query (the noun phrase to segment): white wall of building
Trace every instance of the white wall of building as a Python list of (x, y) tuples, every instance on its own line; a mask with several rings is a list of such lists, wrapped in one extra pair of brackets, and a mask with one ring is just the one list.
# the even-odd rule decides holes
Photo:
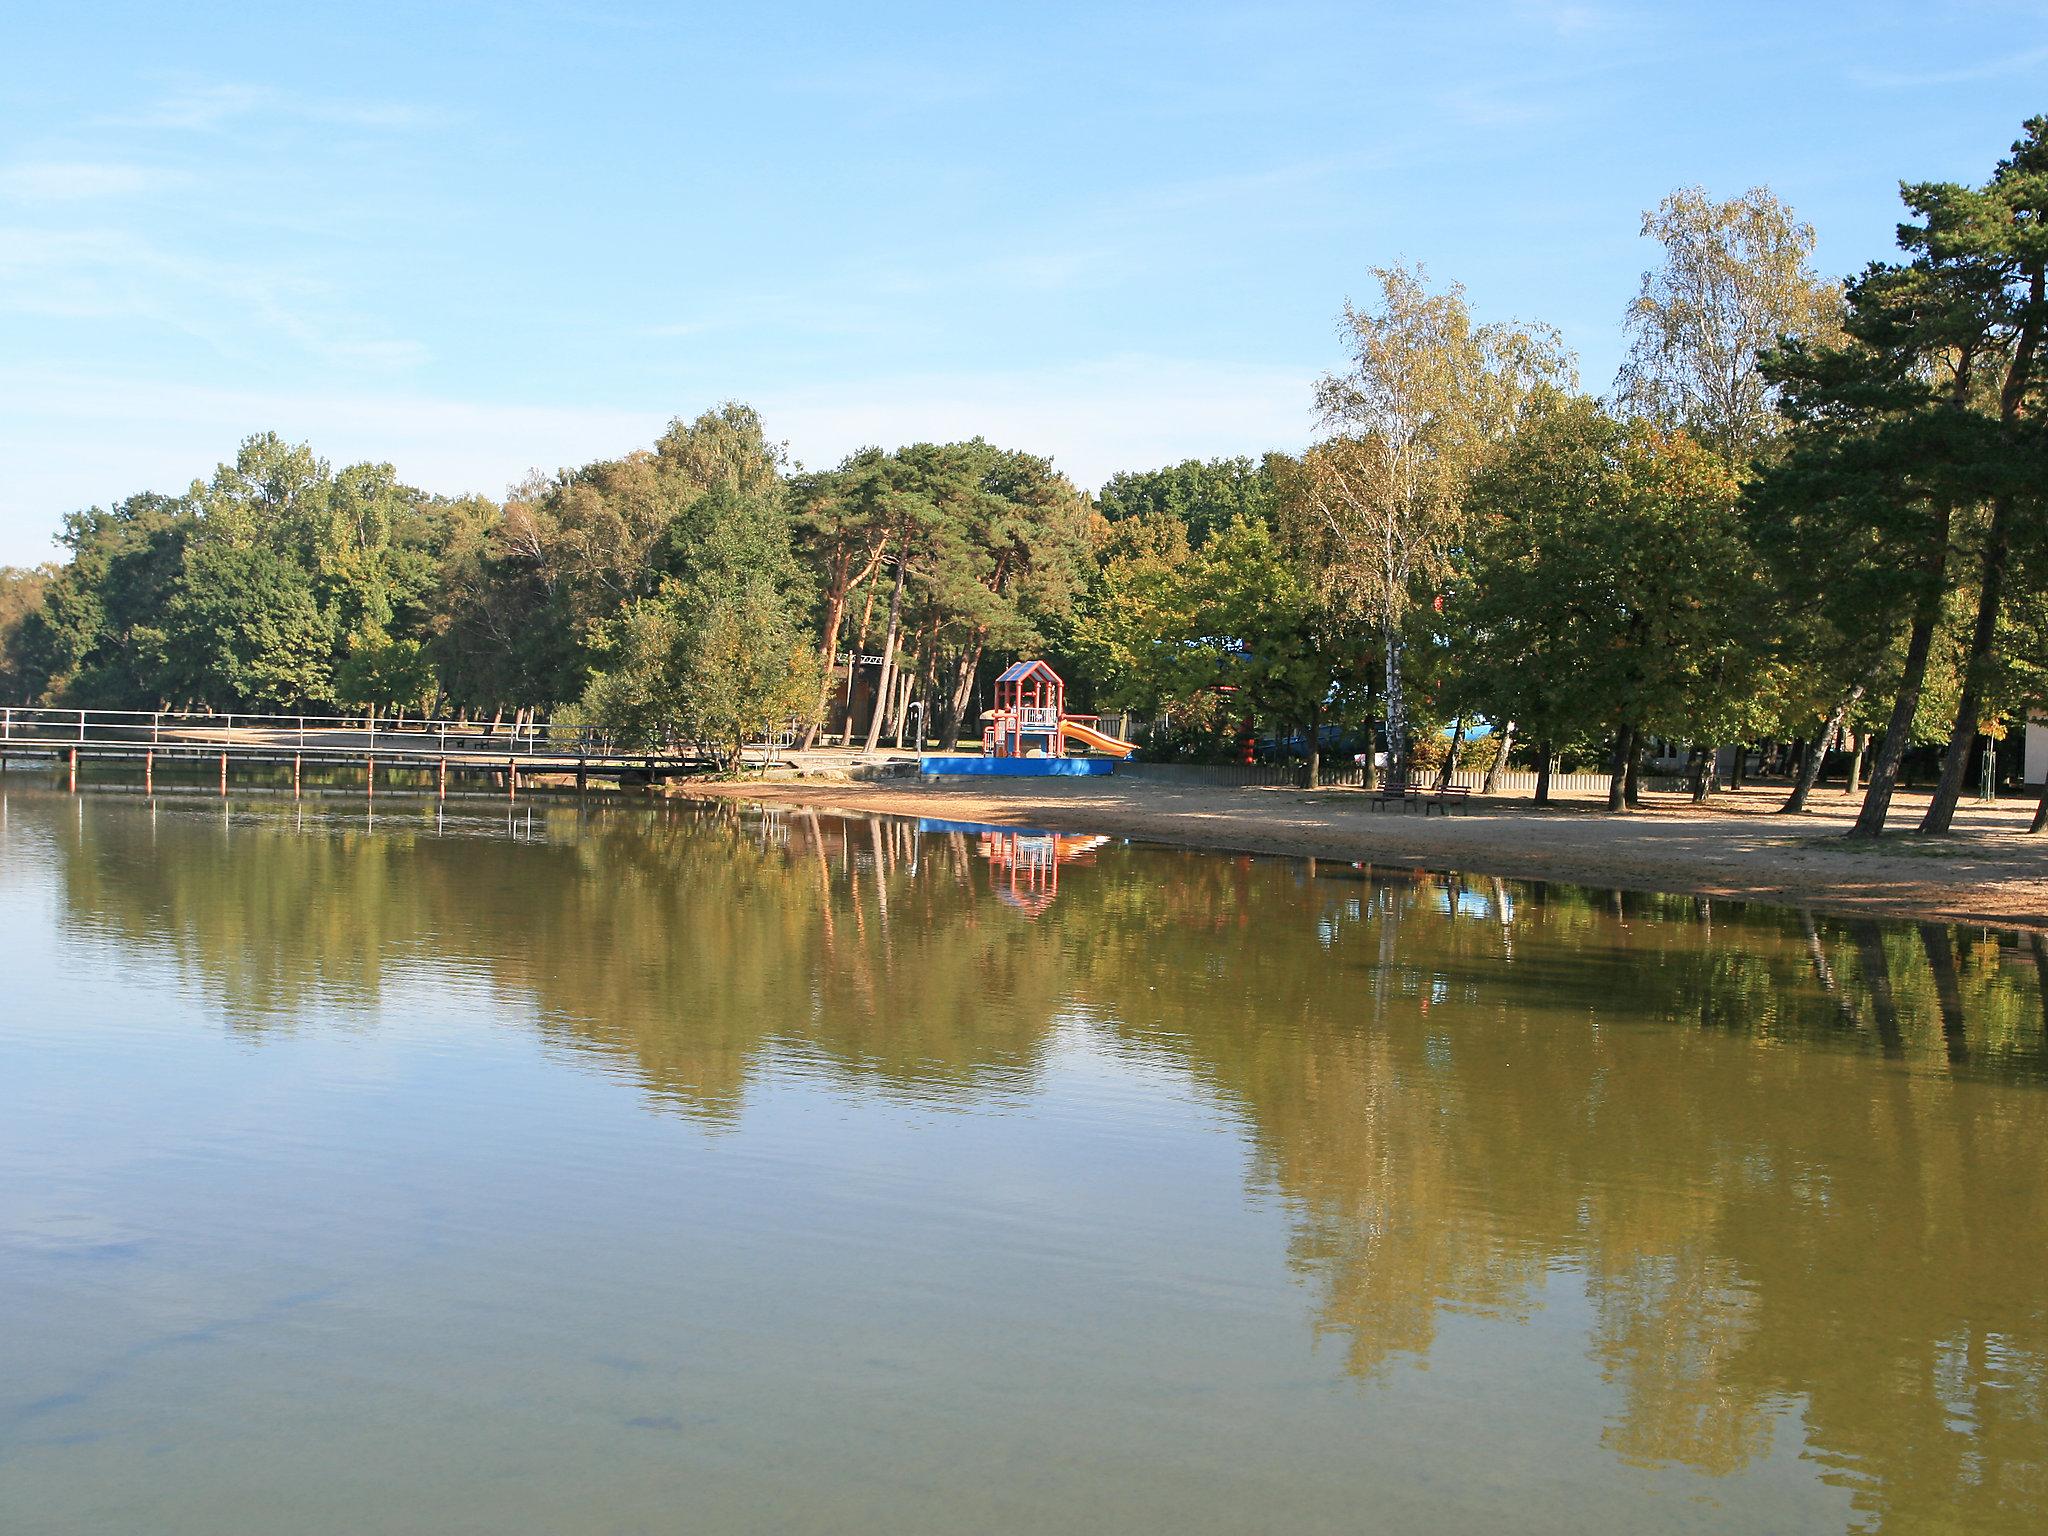
[(2026, 732), (2023, 778), (2027, 784), (2041, 784), (2048, 781), (2048, 722), (2035, 721), (2029, 723)]

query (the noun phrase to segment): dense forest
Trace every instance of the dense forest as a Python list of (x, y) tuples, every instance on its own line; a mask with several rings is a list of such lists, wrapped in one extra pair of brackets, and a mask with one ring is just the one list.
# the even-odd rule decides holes
[(1393, 782), (1465, 759), (1579, 760), (1612, 770), (1611, 809), (1635, 799), (1649, 754), (1685, 742), (1694, 794), (1712, 794), (1726, 746), (1779, 743), (1799, 809), (1833, 751), (1865, 794), (1859, 833), (1879, 832), (1910, 748), (1932, 749), (1940, 782), (1921, 827), (1944, 831), (1982, 751), (2048, 702), (2048, 531), (2040, 330), (2048, 316), (2048, 119), (2035, 119), (1981, 184), (1905, 183), (1898, 255), (1839, 282), (1813, 269), (1814, 232), (1764, 188), (1724, 202), (1681, 188), (1643, 219), (1662, 255), (1624, 311), (1628, 359), (1604, 399), (1581, 392), (1575, 360), (1547, 326), (1475, 320), (1464, 291), (1412, 267), (1381, 268), (1339, 321), (1346, 362), (1313, 385), (1319, 431), (1308, 450), (1115, 474), (1090, 497), (1039, 455), (982, 441), (865, 449), (829, 470), (797, 466), (751, 408), (732, 402), (674, 424), (652, 447), (516, 485), (502, 501), (424, 495), (379, 463), (337, 467), (268, 433), (180, 495), (145, 493), (64, 519), (64, 564), (0, 574), (0, 695), (15, 705), (550, 714), (638, 744), (689, 739), (721, 754), (779, 728), (864, 746), (973, 736), (991, 672), (1019, 654), (1052, 656), (1083, 703), (1158, 719), (1148, 751), (1190, 757), (1291, 751), (1314, 783), (1327, 752), (1356, 750)]

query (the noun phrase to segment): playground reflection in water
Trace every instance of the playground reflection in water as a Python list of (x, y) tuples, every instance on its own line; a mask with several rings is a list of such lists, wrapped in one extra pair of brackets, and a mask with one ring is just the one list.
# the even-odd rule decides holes
[(1178, 852), (1005, 828), (544, 801), (360, 801), (61, 796), (0, 789), (0, 916), (12, 938), (12, 1006), (0, 1020), (0, 1294), (9, 1298), (0, 1397), (0, 1530), (77, 1532), (1189, 1530), (1410, 1531), (2035, 1531), (2048, 1519), (2047, 1065), (2040, 943), (1994, 932), (1849, 921), (1693, 900)]

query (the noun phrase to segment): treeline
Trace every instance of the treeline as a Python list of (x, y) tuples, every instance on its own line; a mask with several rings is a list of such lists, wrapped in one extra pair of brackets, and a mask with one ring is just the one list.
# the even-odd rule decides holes
[(827, 473), (797, 473), (751, 409), (731, 403), (669, 429), (653, 447), (516, 487), (504, 502), (434, 497), (401, 485), (388, 464), (332, 468), (309, 449), (263, 434), (182, 497), (145, 494), (66, 518), (63, 566), (8, 574), (0, 611), (0, 683), (10, 701), (79, 707), (420, 712), (495, 717), (541, 709), (634, 746), (699, 745), (732, 762), (743, 743), (793, 723), (813, 730), (828, 703), (840, 644), (879, 647), (885, 657), (867, 740), (911, 713), (957, 733), (987, 657), (1042, 646), (1087, 574), (1089, 501), (1043, 459), (975, 442), (862, 452)]
[(1713, 793), (1720, 746), (1795, 743), (1788, 809), (1802, 809), (1832, 748), (1852, 742), (1851, 788), (1868, 775), (1858, 834), (1879, 832), (1910, 746), (1939, 747), (1941, 776), (1921, 829), (1946, 831), (1979, 749), (2048, 701), (2048, 534), (2041, 350), (2048, 241), (2048, 122), (2037, 118), (1982, 185), (1905, 184), (1900, 256), (1837, 284), (1812, 270), (1813, 231), (1762, 188), (1722, 203), (1693, 188), (1675, 193), (1643, 221), (1664, 254), (1627, 310), (1629, 357), (1606, 401), (1579, 393), (1572, 359), (1547, 327), (1475, 322), (1458, 287), (1432, 291), (1419, 269), (1380, 269), (1372, 302), (1342, 315), (1350, 366), (1318, 382), (1322, 438), (1301, 457), (1235, 467), (1205, 488), (1189, 469), (1106, 489), (1096, 577), (1073, 645), (1113, 696), (1171, 710), (1192, 739), (1232, 737), (1247, 712), (1291, 730), (1311, 764), (1335, 723), (1372, 726), (1391, 780), (1454, 761), (1466, 728), (1483, 722), (1496, 757), (1522, 743), (1544, 774), (1562, 756), (1609, 769), (1611, 809), (1636, 801), (1652, 744), (1688, 744), (1694, 795)]
[(1684, 188), (1643, 220), (1663, 255), (1625, 311), (1629, 356), (1607, 399), (1589, 398), (1558, 335), (1542, 325), (1477, 322), (1458, 286), (1433, 287), (1418, 267), (1375, 270), (1371, 298), (1342, 312), (1347, 365), (1316, 382), (1320, 433), (1309, 450), (1115, 475), (1090, 499), (1040, 457), (980, 441), (861, 451), (831, 470), (805, 471), (736, 403), (673, 425), (652, 448), (517, 486), (503, 502), (425, 496), (378, 464), (332, 469), (307, 448), (262, 435), (184, 496), (143, 495), (66, 519), (67, 562), (0, 583), (0, 687), (12, 701), (103, 707), (340, 708), (488, 714), (540, 708), (638, 746), (693, 741), (730, 763), (742, 743), (786, 727), (866, 745), (974, 737), (989, 674), (1015, 655), (1047, 653), (1068, 676), (1074, 702), (1165, 717), (1152, 750), (1190, 755), (1296, 750), (1313, 782), (1325, 750), (1357, 751), (1397, 782), (1485, 756), (1607, 766), (1616, 810), (1637, 799), (1649, 754), (1686, 744), (1695, 795), (1712, 794), (1726, 746), (1793, 743), (1790, 807), (1802, 807), (1832, 749), (1852, 749), (1851, 786), (1869, 780), (1859, 832), (1880, 830), (1909, 747), (1939, 748), (1941, 785), (1921, 825), (1944, 831), (1980, 748), (2048, 700), (2048, 550), (2042, 421), (2048, 147), (2038, 118), (1982, 184), (1906, 184), (1899, 256), (1839, 283), (1813, 270), (1814, 233), (1763, 188), (1724, 203)]

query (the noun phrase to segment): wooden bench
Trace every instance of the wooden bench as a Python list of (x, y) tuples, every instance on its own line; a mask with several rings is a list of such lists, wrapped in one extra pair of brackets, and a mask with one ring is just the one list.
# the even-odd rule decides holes
[(1433, 812), (1448, 815), (1452, 810), (1465, 811), (1472, 791), (1457, 787), (1433, 788), (1409, 784), (1382, 786), (1371, 793), (1368, 803), (1375, 812), (1390, 804), (1399, 804), (1405, 812), (1411, 807), (1420, 804), (1426, 817)]

